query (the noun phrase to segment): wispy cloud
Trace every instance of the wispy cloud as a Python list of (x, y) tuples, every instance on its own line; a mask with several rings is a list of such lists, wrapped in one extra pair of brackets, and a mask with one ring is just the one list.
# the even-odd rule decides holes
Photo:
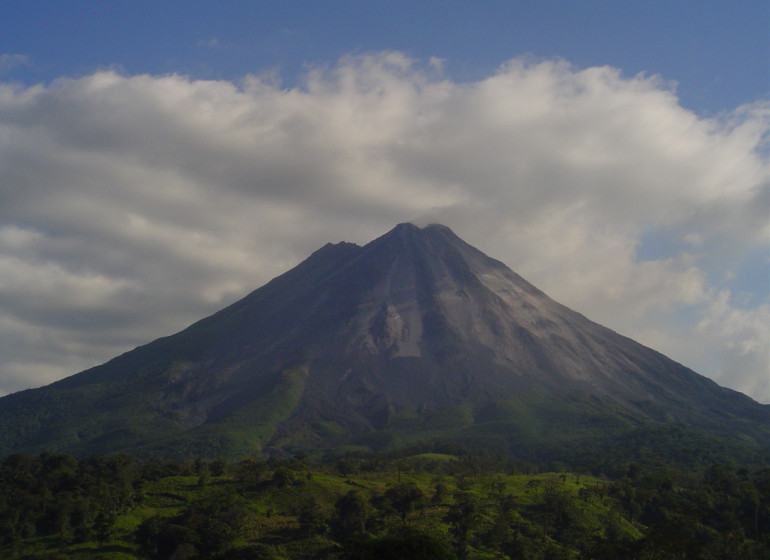
[(2, 53), (0, 56), (0, 74), (11, 69), (21, 66), (25, 66), (29, 64), (29, 57), (22, 54), (14, 54)]
[(211, 37), (207, 39), (202, 39), (198, 41), (197, 46), (200, 47), (212, 48), (216, 48), (220, 46), (220, 41), (215, 37)]
[[(768, 105), (743, 106), (719, 119), (704, 119), (682, 108), (670, 86), (653, 77), (626, 77), (608, 66), (577, 70), (564, 62), (512, 60), (486, 79), (471, 83), (452, 82), (435, 62), (421, 64), (395, 52), (344, 58), (335, 67), (309, 70), (301, 88), (285, 89), (253, 75), (239, 82), (195, 81), (179, 76), (124, 76), (110, 71), (29, 88), (0, 87), (0, 391), (12, 391), (70, 374), (153, 338), (171, 333), (232, 301), (290, 267), (326, 241), (365, 242), (405, 220), (442, 222), (564, 303), (729, 385), (767, 402), (769, 316), (764, 282), (746, 282), (746, 262), (768, 252), (768, 167), (760, 149), (768, 134)], [(748, 306), (740, 296), (747, 289), (754, 290)]]

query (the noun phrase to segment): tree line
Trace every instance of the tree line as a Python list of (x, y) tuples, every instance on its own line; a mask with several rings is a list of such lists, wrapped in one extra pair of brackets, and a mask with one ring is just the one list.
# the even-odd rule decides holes
[(122, 553), (122, 557), (154, 559), (261, 559), (268, 558), (409, 559), (537, 559), (770, 558), (770, 468), (748, 469), (717, 463), (701, 471), (648, 469), (631, 462), (617, 478), (570, 472), (540, 473), (535, 466), (495, 459), (482, 454), (352, 457), (316, 464), (301, 455), (285, 460), (244, 460), (138, 461), (127, 455), (78, 457), (48, 453), (33, 457), (12, 454), (0, 463), (0, 556), (11, 558), (108, 558), (110, 553)]

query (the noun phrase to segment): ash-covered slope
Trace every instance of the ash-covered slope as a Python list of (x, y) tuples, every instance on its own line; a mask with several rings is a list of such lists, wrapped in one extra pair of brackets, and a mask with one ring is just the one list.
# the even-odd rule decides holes
[(234, 304), (175, 335), (155, 341), (104, 364), (44, 388), (0, 398), (0, 452), (36, 451), (48, 448), (79, 453), (117, 451), (243, 455), (270, 448), (325, 447), (355, 442), (369, 445), (376, 434), (398, 435), (403, 441), (468, 435), (483, 425), (507, 426), (511, 432), (550, 422), (566, 408), (591, 427), (590, 437), (602, 437), (649, 423), (677, 423), (770, 446), (770, 408), (718, 385), (656, 352), (595, 323), (557, 303), (503, 265), (462, 241), (445, 226), (403, 224), (363, 247), (347, 243), (326, 245), (296, 267)]

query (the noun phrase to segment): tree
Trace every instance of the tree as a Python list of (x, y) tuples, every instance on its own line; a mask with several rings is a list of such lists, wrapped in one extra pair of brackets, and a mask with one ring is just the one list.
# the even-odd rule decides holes
[(471, 533), (479, 527), (481, 520), (481, 516), (479, 506), (475, 498), (468, 492), (457, 492), (455, 495), (455, 502), (444, 517), (444, 521), (450, 524), (450, 529), (454, 542), (458, 557), (462, 560), (468, 558), (469, 548)]
[(310, 495), (305, 499), (300, 504), (297, 516), (301, 532), (308, 536), (323, 532), (326, 528), (326, 515), (318, 502), (314, 496)]
[(563, 530), (569, 526), (573, 516), (573, 501), (571, 496), (567, 490), (566, 491), (555, 476), (546, 480), (542, 485), (541, 502), (539, 505), (540, 521), (543, 527), (543, 538), (545, 541), (545, 536), (554, 532)]
[(240, 531), (246, 518), (245, 501), (231, 489), (228, 488), (211, 494), (193, 503), (182, 513), (180, 521), (186, 527), (196, 532), (202, 553), (217, 554), (225, 551), (232, 546)]
[(294, 485), (298, 483), (298, 480), (295, 472), (287, 468), (283, 467), (277, 467), (273, 473), (272, 482), (280, 488), (284, 488), (288, 486)]
[(240, 461), (236, 469), (236, 478), (238, 481), (250, 486), (256, 486), (261, 480), (268, 468), (266, 463), (262, 461), (257, 461), (251, 458), (247, 458), (241, 461)]
[(434, 492), (431, 498), (431, 504), (438, 506), (442, 504), (448, 495), (448, 489), (446, 485), (440, 479), (435, 482), (434, 487)]
[(225, 458), (220, 457), (212, 461), (210, 465), (210, 472), (212, 476), (217, 477), (223, 476), (227, 472), (228, 464)]
[(150, 558), (156, 558), (158, 553), (158, 535), (160, 534), (163, 523), (163, 519), (158, 516), (154, 516), (144, 520), (139, 526), (135, 533), (135, 538), (141, 552), (146, 556)]
[(406, 527), (408, 515), (417, 507), (424, 502), (425, 496), (423, 492), (412, 483), (401, 483), (386, 490), (384, 497), (390, 507), (400, 514), (402, 527)]
[(335, 502), (335, 516), (332, 521), (331, 526), (333, 534), (336, 540), (343, 541), (353, 537), (365, 534), (367, 522), (370, 516), (370, 509), (369, 505), (360, 493), (354, 489), (345, 494)]
[(94, 525), (95, 535), (98, 543), (101, 547), (113, 537), (115, 516), (109, 513), (102, 512), (98, 514), (95, 520)]

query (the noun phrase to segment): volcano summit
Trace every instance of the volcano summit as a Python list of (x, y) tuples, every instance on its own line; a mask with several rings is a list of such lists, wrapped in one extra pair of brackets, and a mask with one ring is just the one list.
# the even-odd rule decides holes
[(0, 454), (53, 450), (80, 454), (124, 451), (148, 455), (244, 456), (314, 449), (376, 449), (430, 442), (490, 445), (529, 456), (558, 456), (560, 447), (621, 439), (625, 434), (674, 428), (763, 449), (770, 447), (770, 407), (719, 385), (656, 352), (591, 321), (557, 303), (502, 264), (464, 242), (445, 226), (402, 224), (363, 247), (349, 243), (327, 244), (297, 266), (234, 304), (172, 336), (156, 340), (94, 368), (42, 388), (20, 392), (0, 399)]

